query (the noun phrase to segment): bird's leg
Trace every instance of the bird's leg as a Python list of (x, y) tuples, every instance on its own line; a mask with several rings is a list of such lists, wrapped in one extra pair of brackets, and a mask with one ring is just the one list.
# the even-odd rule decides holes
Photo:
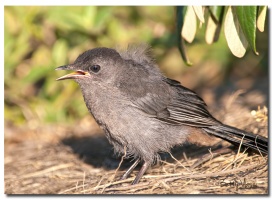
[(150, 165), (150, 163), (148, 162), (144, 162), (143, 166), (142, 167), (138, 173), (136, 177), (132, 183), (132, 185), (137, 184), (142, 177), (143, 175), (146, 171)]
[(139, 164), (140, 160), (139, 157), (131, 166), (125, 173), (121, 178), (121, 180), (123, 180), (127, 178), (138, 164)]

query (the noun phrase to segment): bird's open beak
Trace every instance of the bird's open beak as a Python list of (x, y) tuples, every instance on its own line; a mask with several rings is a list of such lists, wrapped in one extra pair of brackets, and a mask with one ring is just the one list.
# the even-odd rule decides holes
[[(90, 73), (80, 70), (76, 70), (78, 71), (75, 71), (69, 74), (63, 76), (55, 80), (60, 81), (58, 80), (72, 79), (79, 78), (89, 74)], [(56, 70), (72, 70), (70, 69), (69, 69), (69, 65), (65, 65), (67, 66), (61, 66), (55, 69)]]

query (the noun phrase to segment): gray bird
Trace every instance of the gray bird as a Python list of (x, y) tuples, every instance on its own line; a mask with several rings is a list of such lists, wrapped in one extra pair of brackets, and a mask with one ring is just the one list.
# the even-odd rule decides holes
[(265, 153), (268, 151), (268, 145), (267, 138), (249, 133), (227, 125), (223, 124), (217, 120), (207, 111), (205, 102), (195, 93), (182, 85), (177, 81), (168, 78), (163, 75), (153, 60), (148, 54), (148, 48), (144, 45), (136, 47), (130, 47), (125, 51), (117, 51), (113, 49), (103, 47), (90, 50), (83, 53), (76, 59), (74, 63), (56, 68), (56, 70), (71, 70), (75, 71), (56, 80), (73, 79), (78, 83), (81, 89), (87, 108), (104, 131), (107, 138), (114, 147), (116, 153), (133, 157), (135, 161), (122, 177), (122, 179), (126, 179), (136, 166), (143, 160), (143, 165), (132, 184), (137, 184), (148, 168), (152, 164), (159, 159), (159, 152), (169, 152), (172, 147), (185, 143), (193, 134), (198, 139), (196, 135), (203, 134), (209, 134), (237, 144), (242, 143), (243, 146)]

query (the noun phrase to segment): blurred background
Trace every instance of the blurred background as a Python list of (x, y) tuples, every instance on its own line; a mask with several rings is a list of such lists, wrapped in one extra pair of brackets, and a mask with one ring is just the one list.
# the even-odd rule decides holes
[(241, 60), (232, 55), (226, 43), (223, 30), (221, 30), (219, 41), (212, 45), (206, 44), (204, 39), (205, 23), (201, 28), (192, 44), (186, 44), (189, 57), (194, 66), (187, 67), (182, 60), (177, 46), (175, 25), (176, 21), (175, 17), (176, 11), (174, 6), (122, 7), (117, 6), (109, 7), (85, 6), (62, 6), (58, 7), (54, 6), (43, 7), (39, 6), (6, 6), (4, 16), (4, 60), (4, 107), (5, 133), (8, 128), (23, 127), (30, 129), (35, 129), (47, 124), (73, 124), (91, 120), (82, 97), (80, 89), (74, 81), (64, 81), (58, 82), (54, 80), (66, 73), (53, 70), (58, 66), (73, 62), (79, 54), (89, 49), (102, 46), (113, 48), (117, 47), (126, 48), (129, 43), (146, 43), (152, 46), (154, 59), (166, 76), (178, 80), (185, 86), (195, 91), (204, 98), (208, 105), (213, 103), (226, 90), (231, 93), (241, 89), (245, 91), (256, 90), (265, 94), (265, 99), (261, 102), (267, 102), (268, 74), (268, 20), (266, 20), (266, 27), (264, 33), (257, 32), (257, 45), (258, 57), (249, 50)]

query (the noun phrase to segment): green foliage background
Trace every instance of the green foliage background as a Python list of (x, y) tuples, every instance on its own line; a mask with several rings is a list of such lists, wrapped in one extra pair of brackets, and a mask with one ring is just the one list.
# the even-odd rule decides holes
[[(81, 118), (87, 114), (87, 110), (83, 101), (80, 90), (75, 82), (71, 81), (56, 82), (55, 79), (65, 73), (53, 70), (58, 66), (73, 62), (79, 54), (86, 50), (100, 46), (115, 47), (126, 47), (128, 43), (149, 43), (154, 50), (153, 54), (162, 70), (170, 77), (178, 79), (189, 68), (184, 65), (177, 47), (175, 25), (175, 7), (129, 7), (61, 6), (36, 7), (20, 6), (6, 6), (4, 16), (4, 52), (4, 62), (5, 123), (16, 125), (27, 124), (32, 127), (40, 123), (69, 122)], [(223, 36), (216, 44), (209, 46), (203, 41), (204, 33), (199, 31), (193, 44), (187, 45), (188, 52), (195, 68), (212, 61), (220, 68), (219, 73), (226, 73), (234, 63), (241, 62), (230, 53)], [(255, 65), (252, 69), (256, 70), (255, 66), (258, 65), (258, 73), (263, 74), (267, 73), (267, 32), (264, 37), (257, 39), (257, 48), (260, 53), (259, 58), (250, 52), (243, 62), (249, 65)]]

